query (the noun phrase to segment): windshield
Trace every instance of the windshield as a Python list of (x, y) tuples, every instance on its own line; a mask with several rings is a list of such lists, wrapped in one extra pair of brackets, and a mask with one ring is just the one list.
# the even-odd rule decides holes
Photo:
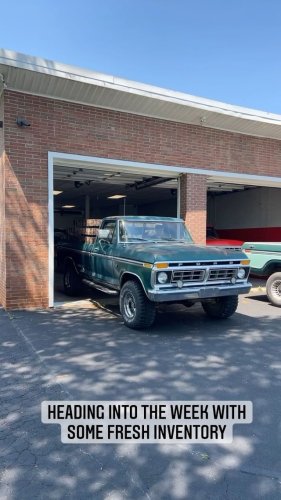
[(192, 239), (184, 224), (182, 222), (162, 221), (120, 221), (119, 234), (120, 242), (133, 242), (144, 241), (146, 242), (177, 241), (193, 243)]

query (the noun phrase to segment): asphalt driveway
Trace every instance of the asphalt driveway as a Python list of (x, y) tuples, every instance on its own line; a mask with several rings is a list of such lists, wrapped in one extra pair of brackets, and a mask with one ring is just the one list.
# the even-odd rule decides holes
[[(0, 313), (1, 348), (0, 361), (1, 391), (0, 422), (0, 499), (7, 499), (129, 499), (279, 499), (281, 495), (281, 334), (280, 309), (273, 307), (258, 293), (241, 299), (238, 311), (231, 319), (219, 322), (208, 319), (197, 305), (189, 310), (179, 306), (164, 307), (159, 311), (155, 327), (151, 331), (136, 332), (125, 329), (118, 314), (115, 299), (97, 300), (68, 305), (49, 311)], [(67, 445), (60, 443), (60, 426), (40, 424), (40, 403), (45, 399), (92, 400), (253, 400), (254, 419), (252, 424), (234, 426), (234, 443), (226, 445), (147, 445), (133, 444), (111, 445)]]

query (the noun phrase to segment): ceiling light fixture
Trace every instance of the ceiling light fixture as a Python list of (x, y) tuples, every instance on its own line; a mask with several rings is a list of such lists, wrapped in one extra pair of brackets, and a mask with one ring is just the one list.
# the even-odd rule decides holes
[(68, 208), (66, 209), (75, 208), (75, 205), (65, 205), (61, 207), (64, 208)]
[(64, 191), (54, 190), (53, 192), (54, 197), (55, 196), (60, 194)]
[(106, 197), (109, 199), (119, 199), (126, 198), (126, 195), (123, 195), (118, 194), (110, 196)]

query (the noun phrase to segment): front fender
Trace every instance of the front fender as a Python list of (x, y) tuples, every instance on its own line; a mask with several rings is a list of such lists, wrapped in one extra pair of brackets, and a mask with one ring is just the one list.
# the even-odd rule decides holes
[(127, 271), (123, 271), (120, 277), (120, 290), (126, 281), (129, 281), (130, 279), (137, 280), (141, 285), (143, 289), (146, 296), (148, 296), (146, 287), (141, 276), (137, 273), (133, 271), (125, 270)]

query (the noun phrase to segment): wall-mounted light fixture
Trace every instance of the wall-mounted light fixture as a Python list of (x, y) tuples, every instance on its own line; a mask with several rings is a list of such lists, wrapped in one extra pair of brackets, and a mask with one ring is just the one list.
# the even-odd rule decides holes
[(28, 127), (32, 125), (25, 119), (26, 118), (17, 117), (16, 122), (16, 124), (20, 127)]

